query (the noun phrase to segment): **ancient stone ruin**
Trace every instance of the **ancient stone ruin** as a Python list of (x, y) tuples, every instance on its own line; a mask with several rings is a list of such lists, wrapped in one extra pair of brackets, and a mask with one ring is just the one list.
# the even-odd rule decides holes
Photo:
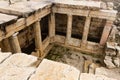
[(0, 0), (0, 50), (1, 48), (0, 55), (0, 80), (120, 80), (120, 0), (27, 0)]

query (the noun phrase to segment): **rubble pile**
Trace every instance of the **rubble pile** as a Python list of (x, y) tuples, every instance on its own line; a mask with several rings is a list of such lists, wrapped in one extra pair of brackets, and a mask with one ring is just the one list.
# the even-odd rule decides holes
[[(114, 5), (113, 9), (117, 10), (118, 12), (116, 19), (114, 22), (113, 28), (110, 35), (108, 39), (108, 42), (106, 43), (105, 52), (105, 56), (104, 63), (106, 64), (107, 68), (113, 68), (120, 67), (120, 1), (119, 0), (115, 0), (114, 2), (113, 0)], [(107, 0), (103, 0), (106, 1), (107, 3)]]
[(106, 53), (105, 57), (104, 62), (108, 68), (111, 68), (120, 67), (120, 47), (116, 45), (115, 44), (115, 43), (110, 42), (112, 43), (108, 42), (107, 42), (105, 52)]

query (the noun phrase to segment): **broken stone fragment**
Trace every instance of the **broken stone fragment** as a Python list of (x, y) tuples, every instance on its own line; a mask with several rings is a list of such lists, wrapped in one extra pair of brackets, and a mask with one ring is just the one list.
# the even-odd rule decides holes
[(114, 49), (108, 48), (105, 50), (106, 55), (109, 56), (115, 56), (116, 55), (116, 51)]
[(95, 70), (98, 66), (99, 68), (99, 65), (94, 63), (93, 63), (89, 65), (89, 73), (95, 74)]
[(113, 10), (114, 4), (111, 2), (107, 2), (107, 7), (109, 10)]
[(106, 47), (105, 52), (107, 56), (115, 56), (116, 54), (116, 52), (115, 43), (109, 42), (108, 41)]
[(107, 6), (105, 2), (102, 2), (101, 5), (102, 10), (103, 9), (107, 9)]
[(115, 60), (113, 60), (115, 65), (118, 67), (120, 66), (120, 59), (118, 58), (112, 58)]
[(114, 68), (117, 67), (113, 64), (112, 59), (110, 56), (105, 56), (105, 58), (104, 62), (106, 65), (106, 67), (110, 68)]

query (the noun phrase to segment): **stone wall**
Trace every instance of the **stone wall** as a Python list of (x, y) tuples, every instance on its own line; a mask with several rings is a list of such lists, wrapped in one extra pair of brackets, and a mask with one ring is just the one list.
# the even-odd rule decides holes
[[(99, 43), (103, 30), (103, 29), (105, 25), (106, 20), (96, 18), (92, 18), (91, 21), (90, 28), (89, 32), (88, 41), (97, 42)], [(85, 23), (86, 18), (82, 16), (73, 16), (72, 27), (72, 37), (75, 38), (82, 39), (83, 31)], [(67, 25), (67, 15), (61, 14), (56, 14), (56, 33), (60, 35), (63, 34), (65, 37), (66, 33), (67, 29), (66, 31)]]

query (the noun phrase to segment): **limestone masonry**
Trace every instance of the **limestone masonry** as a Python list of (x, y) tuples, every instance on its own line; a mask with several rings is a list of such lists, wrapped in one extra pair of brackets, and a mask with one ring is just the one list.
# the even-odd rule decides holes
[[(1, 48), (0, 57), (0, 80), (120, 80), (120, 68), (120, 12), (120, 1), (118, 0), (61, 0), (6, 0), (0, 0), (0, 50)], [(82, 59), (80, 60), (84, 62), (80, 62), (81, 66), (79, 67), (81, 71), (75, 68), (74, 66), (66, 64), (45, 59), (46, 56), (49, 52), (55, 45), (59, 45), (73, 50), (74, 51), (79, 51), (85, 54), (79, 55), (77, 60)], [(88, 55), (95, 56), (95, 59), (89, 59)], [(72, 56), (74, 59), (77, 54)], [(71, 58), (72, 59), (71, 55), (67, 55)], [(88, 73), (82, 73), (83, 71)], [(83, 55), (87, 55), (87, 57), (85, 56)], [(58, 53), (54, 54), (57, 55)], [(70, 60), (65, 59), (68, 61)]]

